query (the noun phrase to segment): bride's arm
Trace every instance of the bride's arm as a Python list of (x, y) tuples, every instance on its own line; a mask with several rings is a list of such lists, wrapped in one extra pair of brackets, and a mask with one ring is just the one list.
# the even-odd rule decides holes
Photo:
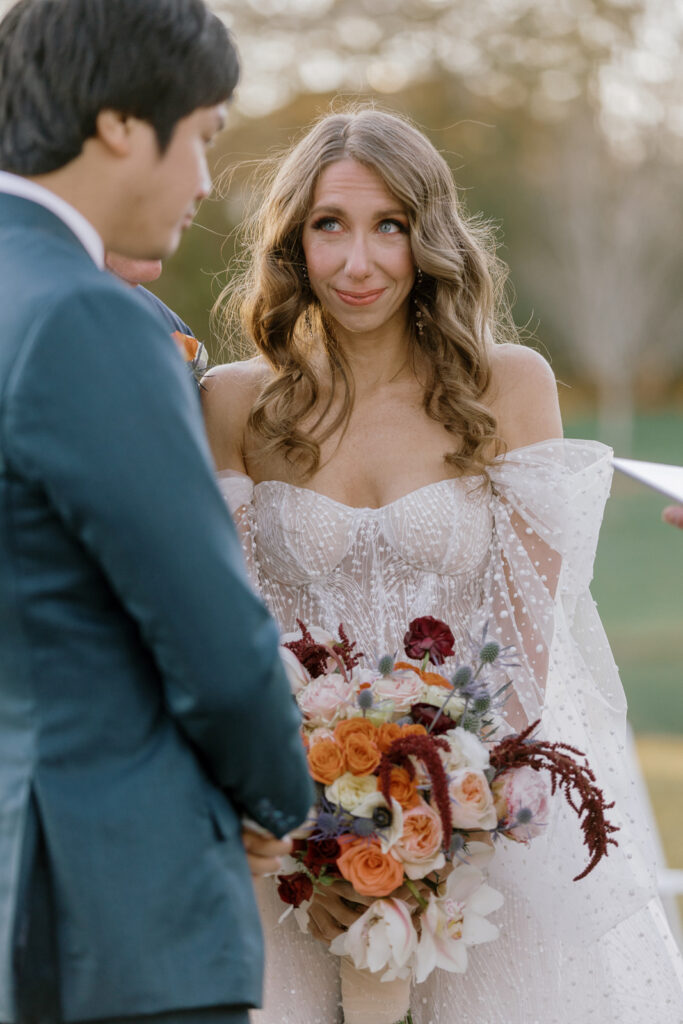
[(247, 424), (250, 412), (264, 382), (263, 366), (260, 360), (252, 359), (213, 367), (202, 379), (202, 407), (206, 429), (217, 471), (232, 471), (248, 474), (245, 458)]
[[(548, 667), (549, 642), (552, 631), (552, 622), (542, 631), (534, 613), (541, 603), (550, 606), (555, 597), (561, 566), (561, 556), (528, 518), (510, 505), (504, 496), (499, 496), (496, 520), (496, 538), (499, 548), (501, 570), (492, 584), (491, 601), (491, 621), (499, 631), (498, 637), (503, 643), (514, 645), (520, 658), (533, 678), (538, 691), (543, 691)], [(564, 436), (555, 378), (549, 365), (539, 353), (520, 345), (502, 345), (495, 348), (492, 363), (492, 377), (489, 393), (491, 410), (496, 418), (499, 436), (508, 452)], [(528, 723), (528, 717), (516, 692), (508, 698), (505, 715), (513, 728), (522, 730)], [(527, 585), (523, 588), (520, 584), (523, 579)]]

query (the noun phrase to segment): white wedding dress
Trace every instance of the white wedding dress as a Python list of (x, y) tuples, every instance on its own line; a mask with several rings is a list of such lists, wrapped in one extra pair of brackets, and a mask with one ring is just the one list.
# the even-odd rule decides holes
[[(219, 482), (240, 529), (250, 574), (284, 631), (296, 630), (296, 619), (334, 631), (342, 622), (370, 664), (384, 653), (402, 652), (402, 637), (411, 618), (428, 613), (447, 621), (456, 636), (456, 655), (446, 668), (470, 659), (471, 645), (487, 622), (489, 635), (515, 645), (519, 666), (508, 670), (527, 721), (541, 717), (543, 737), (571, 743), (587, 754), (600, 786), (617, 805), (608, 815), (620, 825), (619, 844), (584, 881), (571, 881), (587, 861), (576, 819), (557, 794), (547, 832), (528, 846), (502, 841), (491, 864), (490, 883), (504, 894), (505, 904), (492, 918), (501, 928), (498, 940), (472, 949), (464, 976), (437, 971), (412, 992), (411, 1009), (416, 1024), (683, 1024), (683, 967), (654, 888), (647, 822), (627, 770), (624, 693), (588, 587), (602, 515), (611, 480), (610, 450), (595, 442), (561, 440), (527, 446), (497, 460), (487, 477), (461, 477), (427, 485), (379, 509), (349, 507), (311, 490), (272, 480), (255, 485), (243, 474), (221, 473)], [(259, 884), (267, 953), (265, 1010), (252, 1013), (253, 1024), (338, 1024), (343, 1018), (339, 1002), (339, 960), (300, 930), (292, 916), (277, 924), (282, 909), (271, 878)], [(362, 1024), (387, 1024), (381, 981), (371, 985)]]

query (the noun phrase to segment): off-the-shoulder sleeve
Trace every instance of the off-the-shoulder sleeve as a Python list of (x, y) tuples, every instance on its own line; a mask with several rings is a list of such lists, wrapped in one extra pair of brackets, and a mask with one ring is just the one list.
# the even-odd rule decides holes
[(255, 548), (255, 519), (253, 503), (254, 482), (247, 474), (231, 470), (224, 470), (217, 474), (218, 485), (235, 523), (242, 548), (247, 571), (253, 587), (258, 591), (259, 587)]
[(575, 865), (577, 875), (587, 861), (576, 819), (562, 800), (554, 800), (554, 818), (545, 836), (532, 843), (534, 870), (546, 876), (546, 889), (555, 892), (566, 928), (569, 899), (578, 942), (600, 934), (644, 905), (654, 892), (645, 815), (638, 812), (639, 794), (629, 766), (625, 697), (614, 660), (589, 587), (600, 527), (612, 479), (611, 449), (594, 441), (557, 440), (518, 449), (495, 461), (489, 472), (494, 529), (485, 598), (481, 612), (492, 634), (503, 643), (514, 645), (516, 665), (508, 670), (526, 723), (540, 718), (543, 738), (570, 744), (585, 753), (605, 794), (616, 803), (608, 816), (620, 826), (619, 844), (588, 878), (567, 888), (558, 882)]

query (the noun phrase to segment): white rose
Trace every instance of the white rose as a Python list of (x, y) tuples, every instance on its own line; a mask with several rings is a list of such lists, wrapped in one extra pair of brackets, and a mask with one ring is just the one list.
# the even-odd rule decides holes
[(358, 815), (358, 808), (362, 808), (367, 798), (377, 793), (377, 778), (373, 776), (356, 776), (351, 773), (347, 772), (325, 788), (325, 796), (332, 803), (342, 807), (351, 814)]

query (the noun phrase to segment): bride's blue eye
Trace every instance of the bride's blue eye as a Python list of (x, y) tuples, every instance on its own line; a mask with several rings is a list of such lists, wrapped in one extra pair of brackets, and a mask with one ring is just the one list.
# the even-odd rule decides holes
[(339, 223), (337, 219), (333, 217), (323, 217), (314, 222), (312, 226), (314, 230), (320, 230), (329, 232), (334, 231), (339, 227)]
[(407, 229), (400, 221), (392, 219), (388, 219), (380, 222), (378, 226), (378, 232), (386, 234), (393, 234), (399, 232), (405, 233)]

